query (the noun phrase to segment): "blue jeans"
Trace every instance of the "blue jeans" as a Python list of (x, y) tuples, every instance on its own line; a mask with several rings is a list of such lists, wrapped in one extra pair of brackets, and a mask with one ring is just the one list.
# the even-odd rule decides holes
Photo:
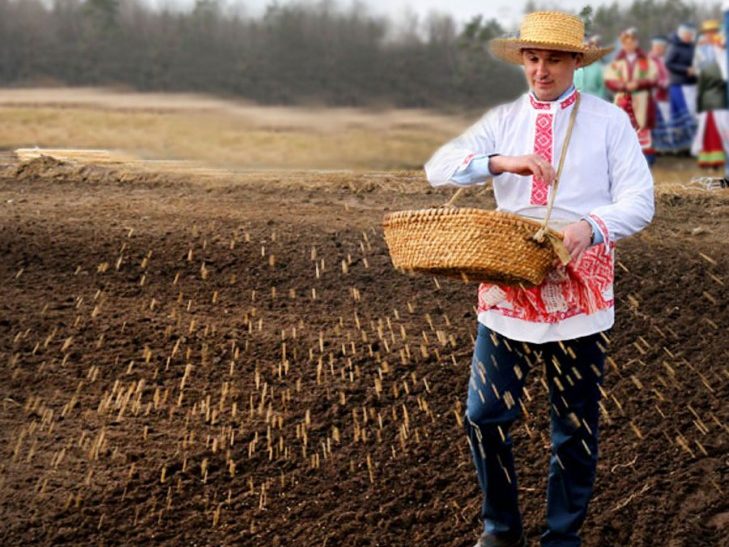
[(559, 343), (532, 344), (513, 341), (495, 333), (479, 323), (469, 384), (465, 425), (478, 478), (484, 496), (481, 514), (486, 532), (498, 535), (517, 536), (523, 532), (521, 517), (518, 507), (517, 482), (508, 429), (520, 414), (523, 388), (529, 371), (538, 360), (545, 363), (551, 407), (551, 434), (552, 454), (550, 462), (547, 498), (547, 530), (541, 537), (542, 546), (572, 547), (581, 545), (579, 530), (585, 518), (594, 483), (598, 451), (599, 386), (602, 380), (605, 356), (603, 338), (598, 334)]

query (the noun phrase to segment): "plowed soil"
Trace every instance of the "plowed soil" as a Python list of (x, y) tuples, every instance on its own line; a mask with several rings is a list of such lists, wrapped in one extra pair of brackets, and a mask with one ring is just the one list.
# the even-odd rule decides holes
[[(397, 274), (391, 266), (379, 223), (385, 211), (442, 204), (446, 195), (427, 189), (420, 173), (253, 173), (234, 181), (155, 177), (40, 160), (25, 166), (5, 164), (0, 182), (0, 544), (56, 544), (472, 546), (479, 533), (479, 493), (461, 423), (476, 324), (474, 284)], [(729, 252), (729, 194), (720, 191), (661, 194), (653, 226), (618, 246), (617, 323), (609, 334), (611, 362), (606, 376), (597, 487), (584, 532), (585, 546), (729, 546)], [(528, 414), (513, 431), (523, 507), (529, 540), (536, 545), (543, 521), (548, 455), (548, 410), (540, 370), (530, 378)], [(482, 190), (465, 199), (464, 204), (490, 206), (490, 193)]]

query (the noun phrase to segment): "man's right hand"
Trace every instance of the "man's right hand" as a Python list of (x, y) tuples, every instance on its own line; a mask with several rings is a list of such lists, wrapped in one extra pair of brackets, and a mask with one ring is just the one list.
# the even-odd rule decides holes
[(498, 175), (507, 172), (523, 176), (532, 175), (542, 180), (549, 185), (553, 183), (556, 176), (556, 173), (552, 165), (540, 156), (535, 154), (520, 156), (494, 156), (490, 158), (489, 165), (490, 172), (494, 175)]

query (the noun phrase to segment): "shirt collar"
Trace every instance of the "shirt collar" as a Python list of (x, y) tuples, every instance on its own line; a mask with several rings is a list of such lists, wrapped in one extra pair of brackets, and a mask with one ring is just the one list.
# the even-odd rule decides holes
[(528, 92), (531, 106), (536, 110), (551, 110), (556, 109), (557, 105), (558, 105), (564, 110), (575, 102), (577, 97), (578, 92), (573, 84), (557, 99), (553, 101), (539, 101), (533, 91)]

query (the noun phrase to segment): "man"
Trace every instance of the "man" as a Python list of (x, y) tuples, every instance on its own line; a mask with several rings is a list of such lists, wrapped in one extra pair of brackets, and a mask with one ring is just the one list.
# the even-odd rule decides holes
[(676, 34), (670, 38), (671, 43), (667, 53), (665, 62), (670, 75), (669, 95), (671, 115), (668, 124), (674, 151), (685, 151), (690, 149), (696, 131), (697, 95), (697, 80), (693, 63), (695, 47), (694, 42), (696, 35), (696, 29), (689, 25), (683, 24), (678, 27)]
[(535, 12), (524, 17), (519, 39), (494, 39), (489, 45), (493, 55), (508, 62), (523, 65), (530, 92), (511, 103), (492, 109), (465, 133), (437, 151), (425, 167), (429, 182), (434, 186), (479, 184), (492, 177), (498, 209), (532, 217), (544, 217), (556, 166), (574, 107), (578, 110), (552, 213), (573, 261), (568, 266), (555, 268), (540, 286), (531, 288), (483, 284), (479, 287), (478, 326), (467, 399), (466, 430), (483, 496), (481, 515), (485, 525), (478, 547), (512, 547), (527, 545), (517, 501), (517, 484), (508, 429), (518, 416), (527, 372), (539, 360), (545, 364), (551, 399), (552, 453), (549, 475), (546, 530), (541, 539), (543, 546), (580, 546), (579, 532), (592, 494), (597, 459), (598, 405), (606, 342), (601, 333), (613, 325), (613, 242), (637, 232), (650, 222), (654, 210), (652, 177), (628, 116), (612, 104), (573, 89), (574, 71), (603, 57), (609, 50), (589, 47), (583, 43), (584, 25), (580, 18), (556, 12)]
[(605, 85), (614, 95), (614, 103), (627, 113), (635, 130), (649, 165), (653, 164), (655, 160), (655, 152), (653, 147), (651, 130), (655, 127), (656, 106), (653, 97), (653, 91), (658, 85), (659, 74), (657, 66), (645, 53), (640, 47), (636, 28), (631, 28), (621, 32), (619, 38), (621, 46), (621, 50), (614, 61), (605, 68)]

